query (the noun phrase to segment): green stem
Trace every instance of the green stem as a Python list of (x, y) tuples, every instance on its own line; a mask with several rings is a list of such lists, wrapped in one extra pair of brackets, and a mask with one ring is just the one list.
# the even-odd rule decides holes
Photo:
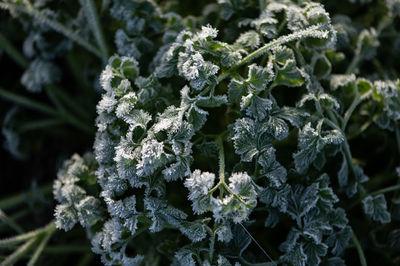
[(0, 46), (14, 61), (24, 69), (28, 68), (29, 67), (29, 63), (20, 52), (16, 49), (14, 47), (3, 35), (3, 34), (0, 33)]
[[(26, 215), (30, 213), (31, 212), (27, 209), (24, 209), (16, 213), (9, 216), (11, 220), (16, 221), (17, 221), (21, 218), (26, 216)], [(0, 231), (2, 231), (6, 225), (4, 224), (0, 224)]]
[(0, 89), (0, 97), (1, 97), (7, 100), (26, 107), (46, 114), (54, 116), (58, 116), (59, 114), (56, 109), (53, 108), (44, 104), (16, 94), (10, 92), (1, 88)]
[(58, 246), (53, 246), (45, 247), (43, 251), (43, 253), (48, 254), (53, 254), (72, 253), (91, 253), (90, 250), (90, 248), (85, 246), (67, 245), (56, 245)]
[(54, 222), (52, 222), (48, 227), (44, 236), (39, 245), (36, 249), (33, 255), (29, 261), (27, 265), (28, 266), (34, 266), (41, 254), (47, 243), (56, 229), (56, 226)]
[(216, 142), (219, 147), (219, 178), (220, 182), (226, 183), (225, 182), (225, 164), (224, 149), (223, 144), (222, 137), (217, 137)]
[(244, 201), (243, 200), (240, 196), (233, 192), (229, 186), (224, 182), (222, 184), (225, 190), (229, 193), (233, 195), (237, 200), (243, 204), (248, 208), (251, 209), (252, 206), (248, 204)]
[(64, 121), (87, 133), (92, 134), (93, 132), (93, 128), (83, 123), (70, 114), (57, 111), (57, 110), (44, 104), (16, 94), (12, 93), (0, 88), (0, 97), (13, 102), (34, 110), (59, 118)]
[(212, 263), (214, 255), (215, 238), (215, 234), (213, 231), (212, 234), (210, 241), (209, 254), (210, 265)]
[(24, 123), (19, 129), (18, 127), (18, 133), (22, 133), (34, 130), (50, 127), (60, 125), (64, 123), (65, 122), (58, 120), (60, 119), (44, 119), (40, 120), (34, 121)]
[(400, 125), (397, 121), (396, 123), (395, 126), (396, 142), (397, 140), (398, 151), (400, 154)]
[(93, 1), (94, 0), (80, 0), (81, 4), (84, 9), (87, 19), (97, 43), (101, 50), (103, 55), (104, 59), (107, 60), (109, 56), (107, 46), (105, 41), (104, 36), (100, 23), (96, 9), (95, 5)]
[[(0, 200), (0, 209), (5, 210), (9, 209), (24, 202), (26, 199), (28, 193), (26, 192), (22, 192), (22, 193), (11, 196), (4, 199)], [(47, 194), (51, 192), (52, 190), (52, 183), (51, 183), (38, 188), (38, 191), (44, 194)]]
[(61, 33), (68, 38), (72, 40), (86, 49), (90, 52), (101, 58), (102, 58), (102, 54), (99, 50), (84, 39), (68, 28), (63, 25), (59, 22), (51, 19), (42, 12), (34, 8), (29, 8), (20, 4), (11, 3), (7, 3), (1, 2), (0, 4), (0, 8), (16, 11), (29, 15), (45, 24), (57, 32)]
[(53, 89), (53, 86), (47, 85), (49, 86), (45, 86), (45, 88), (46, 92), (50, 99), (56, 107), (59, 112), (62, 113), (67, 113), (66, 109), (64, 107), (57, 97), (56, 96)]
[(367, 266), (366, 258), (359, 241), (354, 232), (353, 231), (352, 240), (357, 250), (360, 260), (361, 265), (363, 266)]
[(335, 123), (328, 119), (324, 119), (324, 123), (325, 121), (328, 125), (337, 130), (343, 135), (344, 139), (343, 143), (343, 147), (345, 155), (345, 160), (346, 158), (347, 163), (351, 170), (354, 176), (356, 176), (356, 172), (354, 168), (352, 160), (352, 156), (351, 152), (350, 147), (344, 133), (340, 127)]
[(349, 74), (354, 73), (354, 72), (361, 60), (359, 53), (360, 52), (356, 52), (356, 53), (347, 68), (345, 74)]
[(9, 217), (0, 209), (0, 220), (4, 223), (6, 224), (17, 232), (17, 233), (22, 234), (24, 231), (14, 220)]
[(17, 236), (1, 240), (0, 241), (0, 248), (12, 246), (24, 241), (32, 239), (35, 239), (40, 235), (51, 230), (52, 230), (53, 226), (55, 226), (53, 221), (49, 223), (49, 224), (42, 228), (22, 234), (18, 235)]
[(22, 257), (23, 257), (26, 252), (27, 252), (36, 244), (37, 240), (38, 239), (33, 238), (25, 243), (25, 244), (19, 247), (15, 252), (10, 255), (2, 262), (1, 266), (7, 266), (12, 265), (16, 262)]
[(346, 112), (345, 112), (343, 121), (342, 130), (344, 133), (346, 128), (348, 122), (354, 111), (360, 103), (371, 95), (371, 92), (369, 92), (365, 94), (360, 97), (355, 83), (355, 93), (356, 95), (352, 103)]
[(219, 83), (230, 75), (229, 73), (234, 72), (238, 68), (247, 63), (249, 63), (269, 50), (280, 45), (293, 41), (297, 40), (301, 40), (309, 37), (318, 38), (327, 38), (327, 31), (321, 30), (322, 25), (313, 25), (306, 29), (295, 32), (278, 38), (266, 44), (262, 47), (251, 53), (244, 58), (238, 63), (230, 68), (227, 72), (223, 73), (218, 77), (217, 82)]
[(84, 266), (89, 265), (92, 260), (93, 260), (94, 256), (93, 252), (90, 252), (90, 251), (86, 253), (82, 258), (77, 265), (78, 266)]
[(310, 26), (309, 28), (280, 37), (268, 43), (262, 47), (253, 52), (244, 58), (237, 64), (230, 69), (236, 69), (246, 63), (248, 63), (260, 56), (267, 51), (277, 46), (296, 40), (300, 40), (309, 37), (316, 37), (320, 34), (322, 39), (323, 37), (321, 36), (325, 36), (327, 32), (325, 31), (320, 30), (321, 26), (319, 25), (313, 25), (315, 26)]
[(400, 190), (400, 184), (396, 184), (398, 185), (395, 185), (378, 190), (370, 193), (368, 193), (362, 196), (353, 203), (347, 208), (349, 210), (356, 206), (357, 205), (363, 200), (367, 197), (370, 196), (374, 196), (380, 194), (382, 194), (395, 191)]

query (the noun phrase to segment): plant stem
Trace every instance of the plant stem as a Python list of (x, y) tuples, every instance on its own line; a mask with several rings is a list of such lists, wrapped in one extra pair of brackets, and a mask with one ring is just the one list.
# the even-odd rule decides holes
[(210, 241), (209, 256), (210, 264), (212, 263), (214, 255), (214, 251), (215, 239), (215, 234), (213, 231), (212, 234)]
[[(10, 219), (14, 221), (16, 221), (30, 213), (31, 212), (27, 209), (23, 209), (25, 210), (22, 210), (16, 213), (9, 216)], [(0, 224), (0, 231), (2, 231), (6, 225), (4, 224)]]
[(68, 113), (61, 112), (47, 105), (16, 94), (12, 93), (0, 88), (0, 97), (13, 102), (40, 112), (59, 118), (64, 121), (87, 133), (92, 134), (93, 132), (93, 128), (83, 123), (70, 114)]
[(90, 251), (86, 253), (82, 258), (77, 265), (78, 266), (84, 266), (89, 265), (89, 264), (92, 260), (94, 256), (93, 252), (90, 252)]
[(22, 234), (24, 231), (20, 226), (9, 217), (0, 209), (0, 220), (4, 223), (6, 224), (13, 229), (18, 233)]
[(1, 240), (0, 241), (0, 248), (12, 246), (24, 241), (32, 239), (36, 239), (37, 237), (38, 236), (46, 232), (53, 230), (54, 225), (55, 227), (54, 220), (47, 225), (46, 226), (33, 231), (32, 231), (9, 238)]
[(0, 89), (0, 97), (1, 97), (12, 102), (16, 103), (31, 109), (36, 110), (43, 113), (54, 116), (58, 116), (59, 115), (57, 111), (53, 108), (47, 105), (30, 99), (10, 92), (1, 88)]
[(369, 196), (374, 196), (380, 194), (382, 194), (395, 191), (400, 190), (400, 184), (396, 184), (398, 185), (395, 185), (378, 190), (370, 193), (368, 193), (362, 196), (353, 203), (346, 209), (350, 210), (351, 209), (360, 203), (364, 199)]
[(367, 266), (366, 258), (359, 241), (354, 232), (353, 231), (352, 240), (357, 250), (360, 260), (361, 265), (363, 266)]
[(18, 50), (14, 48), (14, 47), (0, 32), (0, 46), (14, 61), (24, 69), (28, 68), (29, 66), (29, 62), (22, 56)]
[(18, 248), (15, 252), (10, 255), (2, 262), (1, 266), (7, 266), (12, 265), (16, 262), (27, 252), (36, 244), (37, 239), (33, 238), (28, 241), (23, 245)]
[(97, 43), (100, 48), (102, 52), (103, 56), (104, 59), (107, 60), (109, 56), (107, 46), (105, 41), (104, 36), (100, 23), (96, 9), (95, 5), (93, 1), (94, 0), (80, 0), (81, 4), (84, 9), (87, 19)]
[(400, 153), (400, 124), (397, 122), (396, 121), (395, 128), (396, 140), (398, 148), (398, 152)]
[(60, 119), (43, 119), (41, 120), (40, 120), (29, 122), (24, 123), (19, 129), (18, 127), (18, 133), (21, 133), (28, 132), (28, 131), (40, 129), (53, 126), (56, 126), (64, 123), (65, 122), (58, 120)]
[(48, 17), (41, 11), (34, 8), (29, 8), (20, 4), (8, 3), (0, 2), (0, 8), (16, 11), (29, 15), (45, 24), (57, 32), (61, 33), (68, 38), (72, 40), (86, 49), (90, 52), (101, 58), (102, 58), (102, 54), (99, 50), (77, 34), (57, 21), (53, 20)]
[[(0, 201), (0, 209), (5, 210), (9, 209), (24, 202), (28, 193), (27, 192), (23, 192), (6, 198), (1, 200)], [(44, 194), (47, 194), (51, 192), (52, 190), (52, 183), (43, 186), (38, 189), (38, 191)]]
[(220, 182), (226, 183), (225, 182), (225, 163), (224, 150), (222, 138), (220, 135), (218, 138), (217, 136), (216, 142), (219, 147), (219, 178)]
[(56, 229), (56, 226), (54, 222), (52, 222), (47, 229), (46, 232), (39, 245), (36, 249), (33, 255), (29, 261), (27, 265), (28, 266), (34, 266), (41, 254), (44, 248), (52, 235)]
[(310, 26), (309, 28), (280, 37), (268, 43), (262, 47), (253, 52), (244, 58), (237, 64), (232, 67), (231, 67), (230, 71), (232, 71), (236, 69), (246, 63), (250, 62), (259, 56), (260, 56), (265, 52), (277, 46), (296, 40), (300, 40), (309, 37), (313, 37), (315, 38), (319, 33), (321, 36), (320, 38), (326, 38), (322, 36), (327, 35), (327, 32), (320, 29), (322, 27), (319, 25), (313, 25), (315, 26)]
[(70, 253), (91, 253), (89, 247), (72, 245), (56, 245), (58, 246), (53, 246), (45, 247), (43, 251), (43, 253), (47, 254), (51, 254)]
[(361, 60), (360, 56), (358, 52), (357, 51), (347, 68), (345, 74), (349, 74), (354, 73), (354, 72)]
[(269, 50), (273, 49), (273, 48), (278, 46), (292, 41), (299, 40), (309, 37), (320, 38), (327, 38), (327, 31), (320, 29), (322, 25), (313, 25), (306, 29), (283, 36), (271, 41), (255, 51), (251, 53), (244, 58), (238, 63), (233, 66), (226, 72), (220, 74), (217, 80), (217, 84), (226, 78), (233, 72), (238, 68), (247, 63), (249, 63)]

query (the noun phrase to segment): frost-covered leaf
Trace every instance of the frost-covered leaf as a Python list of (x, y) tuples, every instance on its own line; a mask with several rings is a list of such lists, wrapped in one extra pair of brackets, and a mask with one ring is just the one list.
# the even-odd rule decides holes
[(208, 112), (203, 110), (199, 108), (195, 105), (191, 105), (191, 106), (188, 111), (188, 119), (189, 123), (193, 124), (194, 130), (199, 130), (205, 123), (207, 119)]
[(26, 88), (29, 92), (36, 93), (41, 92), (43, 86), (58, 82), (60, 80), (61, 72), (59, 68), (55, 65), (52, 62), (40, 59), (35, 59), (29, 66), (29, 67), (24, 73), (21, 78), (21, 82)]
[(194, 252), (191, 250), (187, 248), (183, 248), (181, 249), (174, 254), (175, 258), (179, 264), (179, 265), (183, 266), (187, 265), (188, 266), (196, 266), (196, 263), (193, 256), (195, 256)]
[(244, 33), (242, 33), (236, 41), (236, 43), (241, 45), (247, 48), (251, 48), (253, 49), (257, 48), (260, 44), (260, 35), (255, 31), (251, 30)]
[(270, 149), (261, 155), (258, 161), (258, 163), (262, 166), (263, 172), (263, 176), (266, 176), (273, 187), (277, 188), (281, 187), (286, 181), (287, 172), (285, 168), (278, 162), (277, 161), (275, 155), (275, 149), (271, 147)]
[(320, 120), (316, 130), (311, 127), (311, 123), (306, 124), (303, 129), (299, 133), (299, 141), (298, 145), (299, 151), (293, 154), (293, 157), (295, 161), (296, 170), (300, 173), (304, 173), (312, 162), (315, 160), (320, 152), (323, 152), (324, 147), (329, 144), (335, 144), (337, 145), (343, 142), (344, 138), (340, 132), (336, 130), (325, 131), (321, 131), (321, 127), (322, 125)]
[(304, 244), (303, 249), (307, 257), (307, 265), (319, 265), (321, 261), (321, 257), (324, 257), (327, 253), (328, 248), (326, 244), (322, 243), (308, 242)]
[(382, 223), (389, 223), (391, 220), (391, 216), (387, 209), (387, 205), (386, 200), (383, 194), (378, 194), (380, 195), (366, 197), (362, 202), (363, 204), (364, 212), (374, 220), (374, 221)]
[(327, 240), (327, 244), (332, 248), (331, 252), (335, 255), (340, 256), (346, 248), (353, 234), (352, 229), (348, 226), (345, 227), (339, 231), (335, 232), (329, 236)]
[(240, 104), (241, 110), (246, 110), (246, 115), (260, 121), (264, 120), (270, 110), (271, 110), (272, 106), (272, 101), (268, 99), (262, 98), (258, 96), (253, 94), (249, 94), (248, 96), (244, 97), (242, 97), (242, 100)]
[(307, 256), (304, 251), (303, 247), (301, 244), (297, 244), (294, 248), (287, 252), (282, 256), (280, 258), (281, 261), (287, 263), (288, 265), (299, 266), (305, 266), (307, 261)]
[(282, 46), (275, 47), (273, 50), (275, 60), (274, 62), (276, 69), (277, 67), (277, 72), (274, 81), (275, 85), (294, 86), (301, 86), (304, 82), (304, 78), (300, 70), (297, 68), (294, 56), (293, 51), (286, 47)]
[(272, 138), (264, 125), (251, 119), (247, 118), (237, 119), (233, 128), (233, 132), (234, 134), (232, 138), (233, 142), (234, 142), (235, 152), (240, 155), (243, 161), (252, 161), (253, 157), (268, 149), (271, 146)]
[(317, 195), (319, 191), (318, 190), (318, 184), (314, 183), (308, 187), (304, 187), (300, 185), (296, 185), (292, 190), (289, 196), (288, 207), (287, 211), (290, 216), (295, 220), (300, 218), (316, 206), (318, 199)]
[(184, 221), (179, 225), (179, 230), (193, 242), (198, 242), (202, 240), (206, 237), (207, 233), (206, 229), (206, 225), (205, 225), (199, 221), (200, 222), (190, 222)]

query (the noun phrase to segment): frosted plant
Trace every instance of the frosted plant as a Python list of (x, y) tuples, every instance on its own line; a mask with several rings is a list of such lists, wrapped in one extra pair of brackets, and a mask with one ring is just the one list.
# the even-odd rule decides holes
[[(57, 21), (57, 15), (37, 4), (29, 7), (29, 2), (2, 1), (0, 5), (15, 15), (24, 14), (33, 17), (44, 32), (55, 30), (100, 59), (104, 64), (98, 80), (102, 95), (97, 104), (96, 133), (92, 152), (83, 156), (75, 155), (64, 163), (54, 183), (54, 196), (58, 203), (54, 211), (57, 228), (68, 231), (79, 223), (85, 230), (94, 251), (105, 265), (343, 265), (357, 251), (362, 265), (366, 265), (363, 249), (372, 245), (378, 251), (387, 237), (395, 248), (399, 232), (390, 223), (398, 218), (397, 176), (393, 168), (395, 157), (379, 175), (385, 176), (384, 184), (395, 184), (375, 191), (377, 171), (371, 169), (366, 153), (372, 153), (363, 140), (382, 142), (382, 149), (392, 149), (394, 141), (379, 134), (396, 134), (400, 144), (400, 89), (395, 62), (383, 61), (393, 68), (386, 72), (375, 56), (395, 51), (397, 16), (386, 7), (397, 6), (393, 1), (378, 3), (377, 24), (370, 17), (352, 21), (351, 12), (331, 16), (327, 10), (337, 10), (331, 2), (324, 4), (308, 1), (267, 1), (221, 0), (204, 6), (204, 11), (195, 16), (181, 16), (180, 1), (104, 1), (99, 18), (94, 1), (81, 0), (78, 18), (65, 26)], [(22, 80), (31, 90), (45, 88), (57, 78), (51, 57), (38, 52), (33, 32), (25, 46), (26, 52), (35, 58)], [(98, 23), (101, 18), (110, 20), (105, 36)], [(364, 4), (369, 1), (343, 1), (345, 6)], [(76, 33), (73, 29), (84, 22), (88, 25)], [(349, 210), (357, 206), (357, 216)], [(393, 247), (387, 253), (396, 257)], [(358, 151), (352, 148), (366, 146)], [(362, 235), (368, 231), (371, 237)]]

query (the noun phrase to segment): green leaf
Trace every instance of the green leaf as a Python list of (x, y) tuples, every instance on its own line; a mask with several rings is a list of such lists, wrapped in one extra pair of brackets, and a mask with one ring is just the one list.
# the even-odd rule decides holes
[(242, 110), (246, 109), (246, 115), (260, 121), (264, 120), (270, 110), (271, 110), (272, 106), (272, 101), (268, 99), (265, 99), (253, 94), (249, 94), (248, 96), (244, 97), (242, 97), (242, 101), (240, 105)]
[(247, 48), (255, 49), (255, 48), (259, 47), (261, 41), (260, 40), (260, 35), (255, 31), (251, 30), (241, 34), (235, 43)]
[(207, 120), (207, 118), (208, 112), (201, 109), (196, 106), (197, 105), (192, 104), (189, 109), (187, 115), (188, 113), (188, 122), (192, 124), (195, 131), (200, 130)]
[(280, 259), (282, 262), (286, 262), (288, 265), (297, 266), (305, 266), (307, 261), (307, 256), (304, 251), (303, 246), (300, 244), (296, 244), (296, 246), (288, 252), (281, 256)]
[(332, 67), (331, 63), (325, 55), (314, 55), (311, 61), (311, 66), (313, 70), (313, 74), (319, 79), (324, 79), (328, 77), (331, 71)]
[(317, 183), (314, 183), (308, 187), (304, 187), (300, 185), (297, 185), (293, 188), (289, 197), (287, 213), (295, 220), (296, 220), (302, 217), (306, 214), (313, 208), (316, 206), (318, 199), (317, 195), (319, 191)]
[(248, 78), (246, 79), (246, 83), (250, 85), (250, 87), (256, 91), (264, 91), (268, 83), (273, 77), (272, 69), (258, 66), (255, 64), (251, 64), (253, 65), (249, 65), (248, 70), (249, 68), (248, 74)]
[(327, 239), (327, 243), (332, 249), (331, 251), (334, 255), (339, 256), (343, 253), (347, 246), (353, 234), (352, 229), (348, 226), (347, 226), (338, 231), (333, 233), (329, 235)]
[(202, 107), (211, 108), (218, 107), (228, 102), (226, 95), (212, 95), (212, 94), (208, 96), (198, 96), (195, 98), (197, 106)]
[(316, 160), (319, 153), (323, 151), (324, 147), (329, 144), (339, 144), (343, 142), (344, 138), (340, 132), (336, 130), (322, 131), (321, 132), (322, 120), (321, 120), (318, 125), (316, 130), (311, 127), (311, 123), (306, 124), (303, 129), (299, 133), (299, 141), (298, 145), (299, 151), (293, 154), (293, 157), (295, 162), (296, 170), (300, 173), (304, 173), (307, 169), (311, 163), (312, 163)]
[(364, 212), (375, 221), (377, 222), (384, 223), (389, 223), (391, 220), (391, 216), (387, 209), (387, 205), (386, 200), (383, 194), (378, 194), (380, 195), (373, 196), (369, 196), (367, 197), (362, 201), (363, 205)]
[(232, 79), (229, 84), (228, 87), (229, 87), (228, 94), (230, 102), (232, 102), (234, 103), (239, 101), (246, 92), (246, 86), (244, 82), (235, 80), (236, 79)]
[(272, 146), (268, 151), (264, 152), (258, 159), (258, 163), (262, 166), (263, 172), (262, 176), (263, 176), (267, 177), (271, 184), (276, 188), (280, 188), (286, 181), (287, 172), (285, 168), (278, 162), (277, 161), (275, 155), (275, 150)]
[(327, 249), (328, 249), (327, 245), (323, 243), (308, 242), (304, 244), (303, 249), (307, 257), (307, 265), (310, 265), (315, 266), (319, 265), (321, 261), (321, 257), (325, 256), (327, 253)]
[(297, 68), (293, 51), (286, 47), (282, 46), (278, 46), (272, 50), (274, 55), (274, 64), (277, 71), (276, 76), (274, 82), (275, 85), (294, 86), (301, 86), (305, 80), (300, 70)]
[(233, 135), (232, 139), (234, 143), (235, 152), (241, 156), (242, 161), (248, 162), (252, 161), (253, 157), (262, 152), (268, 149), (272, 144), (273, 139), (267, 131), (267, 129), (264, 125), (253, 120), (248, 118), (243, 118), (241, 119), (237, 119), (233, 127)]
[(276, 76), (274, 82), (275, 85), (280, 85), (292, 87), (296, 87), (301, 86), (304, 82), (305, 80), (303, 76), (301, 71), (298, 69), (294, 60), (287, 60), (287, 61), (284, 66), (278, 68)]

